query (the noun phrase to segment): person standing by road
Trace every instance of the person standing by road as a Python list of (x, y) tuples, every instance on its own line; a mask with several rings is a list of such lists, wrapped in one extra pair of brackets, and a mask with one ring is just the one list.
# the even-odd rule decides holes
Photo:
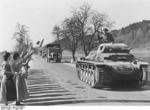
[(24, 74), (23, 75), (21, 71), (22, 65), (27, 59), (31, 57), (31, 55), (35, 52), (32, 50), (30, 51), (29, 51), (27, 55), (23, 58), (20, 57), (19, 53), (14, 53), (13, 58), (12, 66), (11, 64), (13, 70), (16, 74), (15, 80), (16, 86), (17, 96), (16, 105), (21, 105), (21, 104), (20, 102), (26, 99), (27, 97), (28, 99), (29, 93), (28, 95), (27, 87)]
[(16, 100), (16, 89), (15, 84), (13, 80), (13, 77), (14, 75), (11, 69), (10, 63), (9, 62), (10, 58), (10, 54), (9, 52), (5, 52), (4, 57), (3, 55), (4, 62), (2, 66), (2, 79), (1, 83), (0, 96), (0, 102), (5, 104), (6, 106), (8, 103), (8, 101), (12, 101)]

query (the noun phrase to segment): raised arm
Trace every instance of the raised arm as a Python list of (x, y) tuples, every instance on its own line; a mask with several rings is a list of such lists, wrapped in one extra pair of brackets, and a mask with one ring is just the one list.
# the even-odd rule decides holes
[(16, 75), (16, 73), (13, 69), (11, 65), (11, 71), (13, 75)]
[(19, 65), (20, 65), (26, 61), (27, 59), (33, 55), (35, 51), (33, 49), (31, 52), (27, 54), (24, 58), (20, 58), (20, 60), (16, 63)]

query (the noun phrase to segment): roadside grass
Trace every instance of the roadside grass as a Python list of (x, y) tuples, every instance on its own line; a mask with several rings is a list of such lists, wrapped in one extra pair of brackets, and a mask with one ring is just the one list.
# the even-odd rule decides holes
[[(67, 63), (74, 63), (75, 65), (75, 62), (73, 62), (72, 53), (70, 51), (64, 50), (62, 54), (62, 62)], [(76, 58), (83, 57), (84, 57), (84, 53), (82, 52), (78, 52), (80, 51), (76, 52), (75, 57), (76, 61), (78, 59)]]
[(150, 63), (150, 49), (148, 48), (149, 49), (141, 48), (137, 48), (139, 49), (135, 49), (130, 52), (138, 59), (149, 63)]

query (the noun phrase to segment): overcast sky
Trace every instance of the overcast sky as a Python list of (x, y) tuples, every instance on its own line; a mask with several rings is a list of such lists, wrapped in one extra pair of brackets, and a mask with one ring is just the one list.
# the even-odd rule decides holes
[(54, 25), (56, 24), (60, 24), (63, 19), (70, 16), (71, 14), (70, 12), (73, 8), (81, 6), (84, 2), (88, 3), (93, 7), (91, 8), (100, 12), (105, 13), (109, 16), (111, 20), (116, 22), (114, 29), (118, 29), (122, 27), (124, 27), (130, 24), (136, 22), (144, 20), (142, 19), (150, 20), (150, 0), (0, 0), (0, 51), (4, 50), (8, 50), (8, 51), (12, 50), (13, 46), (14, 46), (15, 40), (12, 39), (12, 36), (15, 31), (15, 27), (17, 23), (23, 24), (28, 26), (28, 29), (30, 33), (30, 36), (34, 43), (35, 44), (37, 40), (41, 40), (43, 38), (45, 39), (45, 43), (51, 42), (53, 39), (51, 32)]

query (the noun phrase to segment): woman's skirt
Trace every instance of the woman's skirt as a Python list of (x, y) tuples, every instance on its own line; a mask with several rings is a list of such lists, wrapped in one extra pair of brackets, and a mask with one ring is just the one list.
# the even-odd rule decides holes
[(12, 75), (11, 78), (9, 75), (9, 77), (4, 75), (1, 82), (0, 97), (0, 102), (2, 103), (6, 103), (8, 101), (12, 101), (16, 100), (17, 97), (15, 96), (17, 96), (16, 91), (15, 83), (14, 83)]
[(27, 87), (26, 82), (24, 77), (20, 75), (17, 75), (16, 78), (16, 83), (17, 97), (17, 101), (21, 101), (27, 99), (29, 96), (27, 89)]

